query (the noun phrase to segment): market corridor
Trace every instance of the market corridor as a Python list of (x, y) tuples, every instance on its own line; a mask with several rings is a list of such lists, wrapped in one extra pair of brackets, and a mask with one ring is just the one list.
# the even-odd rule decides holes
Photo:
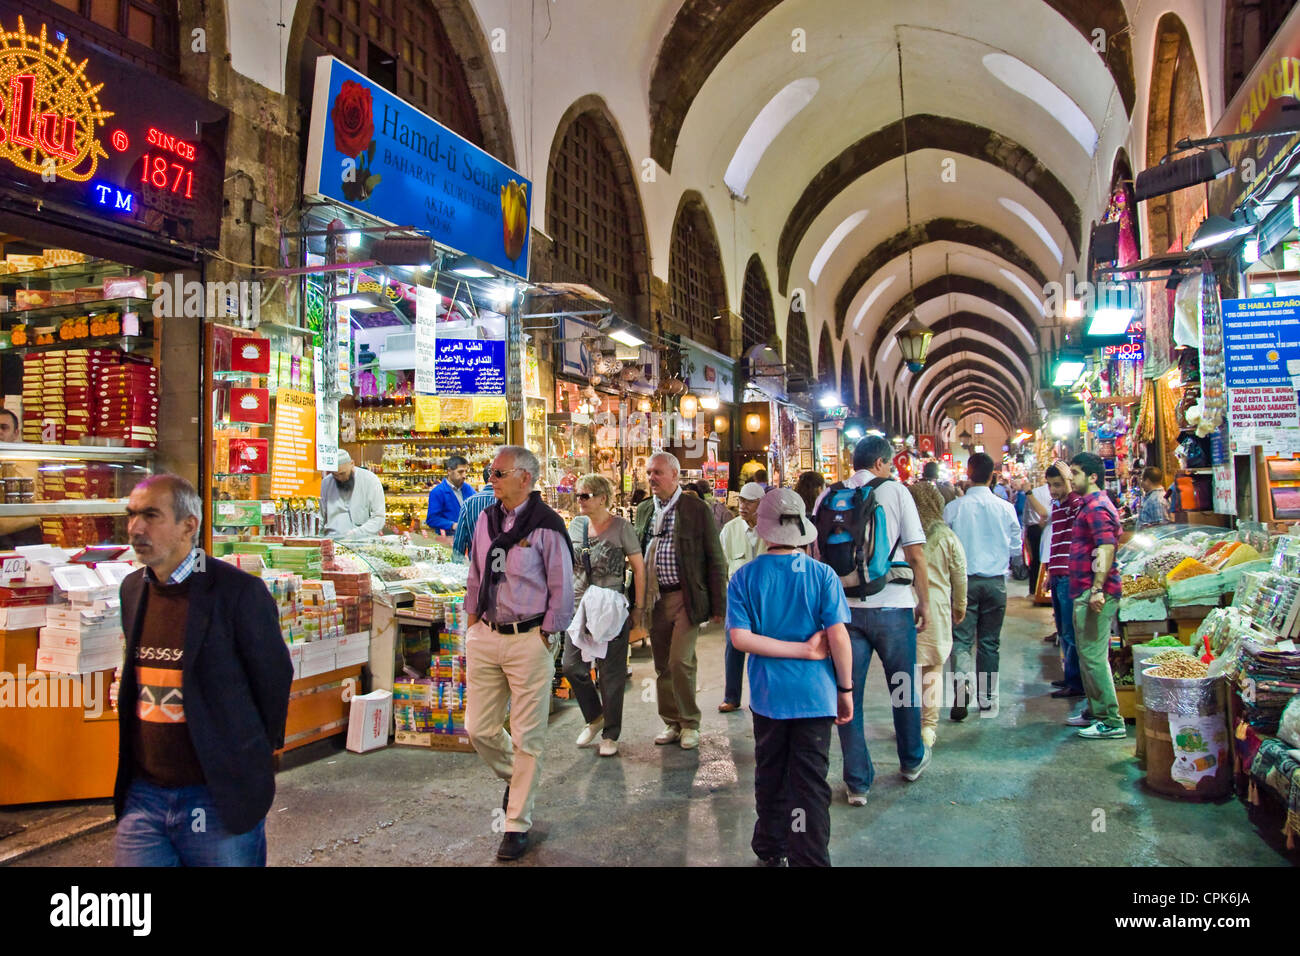
[[(1147, 794), (1132, 758), (1133, 727), (1127, 741), (1083, 741), (1062, 725), (1068, 702), (1049, 699), (1055, 649), (1040, 639), (1051, 630), (1049, 611), (1013, 596), (1004, 633), (1002, 711), (996, 719), (941, 720), (934, 762), (918, 782), (909, 785), (898, 775), (885, 687), (875, 663), (869, 682), (867, 724), (877, 779), (865, 809), (845, 805), (838, 742), (831, 747), (832, 815), (831, 853), (835, 865), (1264, 866), (1292, 863), (1277, 834), (1282, 821), (1276, 811), (1251, 815), (1239, 799), (1203, 805)], [(749, 866), (755, 861), (748, 844), (754, 819), (752, 726), (748, 710), (721, 716), (722, 654), (720, 629), (710, 627), (700, 642), (700, 701), (705, 713), (701, 748), (695, 752), (652, 744), (660, 725), (652, 704), (641, 700), (641, 689), (653, 675), (648, 649), (635, 649), (620, 757), (605, 759), (573, 745), (582, 723), (576, 704), (564, 703), (552, 718), (545, 769), (535, 815), (535, 848), (519, 866)], [(277, 797), (267, 823), (270, 865), (492, 865), (499, 836), (490, 829), (502, 788), (474, 756), (391, 747), (362, 756), (338, 751), (279, 774)], [(113, 857), (111, 828), (24, 859), (17, 865), (107, 866)]]

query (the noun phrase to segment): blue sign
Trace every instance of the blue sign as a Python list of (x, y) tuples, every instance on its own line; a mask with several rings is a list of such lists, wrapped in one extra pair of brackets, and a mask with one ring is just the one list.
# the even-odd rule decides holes
[(1292, 387), (1300, 378), (1300, 297), (1222, 300), (1226, 383), (1229, 388)]
[(462, 338), (439, 338), (437, 342), (434, 374), (436, 393), (443, 395), (491, 395), (498, 396), (506, 394), (506, 341)]
[(532, 184), (522, 175), (333, 57), (320, 57), (317, 64), (304, 193), (341, 203), (382, 221), (417, 228), (441, 244), (495, 266), (505, 272), (526, 279), (528, 269)]

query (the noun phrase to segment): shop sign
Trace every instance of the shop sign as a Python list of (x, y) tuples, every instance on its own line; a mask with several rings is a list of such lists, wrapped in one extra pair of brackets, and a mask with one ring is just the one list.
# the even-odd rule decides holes
[(317, 450), (315, 430), (317, 411), (315, 394), (280, 388), (276, 395), (276, 420), (271, 455), (271, 470), (270, 493), (271, 498), (315, 497), (319, 495), (320, 473), (317, 469)]
[(1235, 469), (1231, 463), (1217, 464), (1213, 467), (1213, 512), (1219, 514), (1236, 515), (1236, 502)]
[(697, 394), (716, 394), (722, 402), (730, 403), (734, 401), (734, 362), (722, 356), (691, 343), (684, 343), (684, 350), (686, 354), (685, 378), (689, 387)]
[(437, 393), (460, 395), (504, 395), (506, 390), (506, 342), (499, 340), (491, 340), (443, 337), (436, 342), (435, 385)]
[(11, 4), (0, 0), (0, 97), (5, 104), (0, 126), (0, 177), (15, 181), (23, 194), (45, 202), (65, 203), (90, 213), (180, 241), (216, 248), (220, 236), (228, 111), (169, 80), (98, 51), (49, 27), (37, 17), (24, 16)]
[(1143, 343), (1140, 339), (1121, 344), (1103, 346), (1102, 353), (1104, 359), (1111, 360), (1141, 362), (1144, 357)]
[(304, 189), (305, 194), (341, 203), (382, 221), (419, 228), (442, 244), (490, 264), (507, 273), (526, 279), (528, 268), (532, 184), (518, 172), (331, 56), (317, 59)]
[(1243, 388), (1277, 386), (1300, 388), (1300, 297), (1223, 300), (1222, 306), (1226, 375), (1226, 383), (1229, 388)]
[(1228, 388), (1228, 403), (1229, 435), (1237, 454), (1246, 454), (1255, 445), (1263, 446), (1266, 452), (1290, 454), (1300, 447), (1300, 407), (1295, 389), (1288, 386), (1279, 388)]
[(436, 358), (437, 342), (436, 325), (439, 296), (434, 289), (426, 287), (416, 287), (416, 316), (414, 333), (415, 351), (414, 389), (417, 394), (427, 395), (436, 392)]
[(316, 444), (316, 469), (321, 472), (332, 471), (338, 467), (338, 399), (316, 392), (316, 422), (315, 426)]
[[(1292, 106), (1300, 96), (1300, 14), (1293, 10), (1272, 39), (1210, 133), (1211, 137), (1239, 134), (1258, 134), (1292, 127), (1296, 121)], [(1226, 216), (1259, 191), (1273, 186), (1275, 176), (1287, 163), (1300, 140), (1300, 135), (1283, 135), (1266, 138), (1225, 143), (1224, 148), (1235, 171), (1209, 184), (1208, 210), (1212, 214)]]

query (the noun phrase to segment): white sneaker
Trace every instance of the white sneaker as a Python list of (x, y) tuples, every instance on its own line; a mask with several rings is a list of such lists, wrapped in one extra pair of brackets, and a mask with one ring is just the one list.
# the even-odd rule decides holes
[(618, 741), (611, 739), (605, 738), (600, 741), (598, 752), (600, 757), (607, 757), (617, 755), (619, 751)]
[(848, 805), (857, 807), (866, 806), (868, 801), (868, 794), (864, 793), (857, 793), (849, 792), (847, 799)]
[(700, 743), (700, 734), (698, 730), (692, 729), (683, 729), (680, 733), (680, 745), (682, 749), (690, 750), (698, 748)]
[(683, 734), (679, 727), (671, 725), (665, 725), (663, 731), (654, 739), (655, 745), (665, 745), (673, 743), (679, 740)]
[(932, 758), (932, 748), (925, 746), (923, 752), (923, 759), (916, 767), (908, 771), (900, 771), (906, 781), (913, 782), (919, 778), (930, 763)]
[(601, 716), (585, 726), (583, 730), (578, 737), (576, 743), (579, 748), (594, 746), (599, 735), (603, 729), (605, 724), (605, 718)]
[(1094, 722), (1092, 718), (1084, 716), (1082, 713), (1077, 715), (1073, 715), (1066, 720), (1065, 725), (1073, 727), (1090, 727)]

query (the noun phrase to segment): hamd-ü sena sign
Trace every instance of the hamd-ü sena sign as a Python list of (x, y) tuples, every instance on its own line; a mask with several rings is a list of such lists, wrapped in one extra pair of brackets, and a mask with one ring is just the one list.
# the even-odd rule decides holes
[(519, 173), (333, 57), (323, 56), (317, 60), (304, 192), (346, 205), (389, 224), (418, 228), (443, 245), (496, 266), (504, 272), (526, 279), (529, 254), (529, 219), (533, 185)]

